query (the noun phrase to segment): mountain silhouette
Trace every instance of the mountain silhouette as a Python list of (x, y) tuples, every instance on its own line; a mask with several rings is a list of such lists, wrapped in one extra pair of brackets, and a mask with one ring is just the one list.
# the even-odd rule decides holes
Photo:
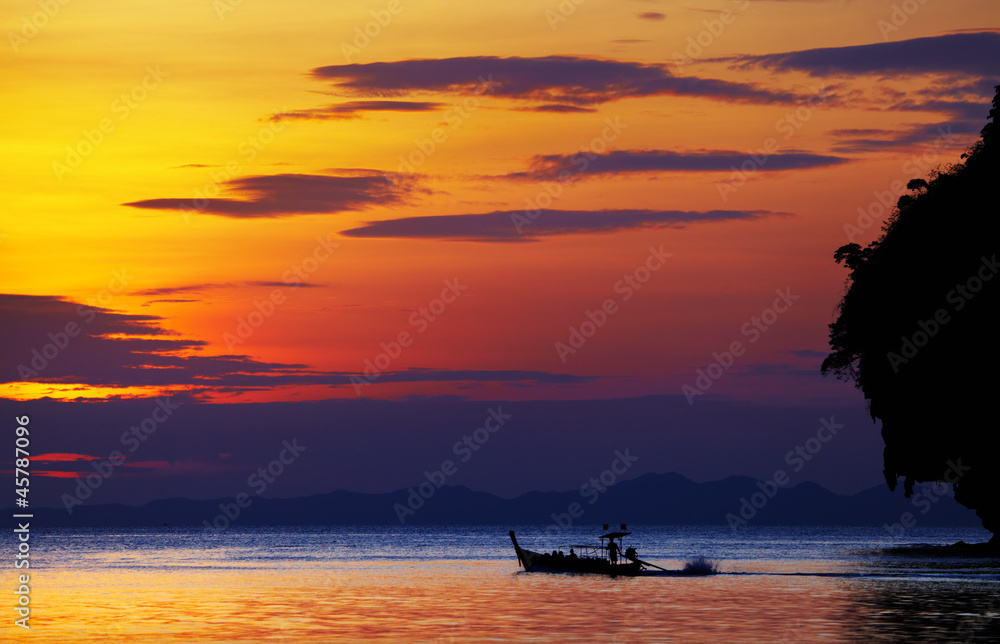
[[(904, 535), (902, 524), (919, 525), (975, 526), (977, 518), (944, 494), (944, 488), (919, 490), (910, 501), (888, 493), (880, 486), (852, 495), (837, 495), (812, 482), (786, 487), (743, 476), (732, 476), (719, 481), (697, 483), (675, 473), (649, 474), (615, 484), (596, 497), (577, 490), (554, 492), (531, 492), (509, 499), (455, 485), (435, 489), (414, 512), (402, 515), (406, 525), (592, 525), (621, 522), (650, 525), (728, 525), (734, 528), (782, 525), (844, 525), (886, 528), (886, 538)], [(137, 507), (118, 504), (88, 504), (74, 507), (72, 516), (61, 508), (34, 508), (34, 518), (45, 527), (113, 527), (206, 526), (220, 529), (266, 525), (401, 525), (398, 506), (407, 507), (415, 487), (384, 494), (370, 494), (342, 491), (288, 499), (253, 497), (242, 501), (232, 498), (208, 500), (162, 499)], [(903, 518), (908, 512), (914, 521)]]

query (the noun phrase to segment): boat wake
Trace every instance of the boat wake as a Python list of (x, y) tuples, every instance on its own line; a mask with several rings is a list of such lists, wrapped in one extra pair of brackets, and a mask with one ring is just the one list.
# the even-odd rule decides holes
[(702, 556), (697, 556), (687, 562), (681, 572), (682, 574), (695, 575), (705, 575), (718, 574), (720, 571), (717, 563)]

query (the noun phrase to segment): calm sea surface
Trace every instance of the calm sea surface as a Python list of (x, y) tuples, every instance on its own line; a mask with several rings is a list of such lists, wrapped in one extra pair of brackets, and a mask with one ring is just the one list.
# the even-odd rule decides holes
[[(717, 561), (723, 573), (708, 577), (609, 578), (595, 575), (520, 573), (505, 527), (370, 527), (230, 529), (222, 532), (204, 529), (57, 530), (31, 533), (31, 631), (13, 626), (15, 570), (8, 564), (6, 610), (0, 632), (2, 641), (70, 642), (489, 642), (493, 641), (580, 642), (710, 641), (715, 642), (1000, 641), (1000, 560), (886, 556), (877, 551), (879, 546), (984, 541), (990, 535), (982, 530), (916, 528), (906, 538), (887, 543), (883, 531), (852, 528), (755, 528), (734, 532), (724, 527), (631, 527), (640, 558), (676, 570), (699, 554)], [(521, 547), (542, 550), (563, 543), (589, 543), (598, 534), (593, 527), (570, 528), (554, 542), (540, 525), (516, 527)], [(8, 531), (1, 541), (12, 563), (16, 546)]]

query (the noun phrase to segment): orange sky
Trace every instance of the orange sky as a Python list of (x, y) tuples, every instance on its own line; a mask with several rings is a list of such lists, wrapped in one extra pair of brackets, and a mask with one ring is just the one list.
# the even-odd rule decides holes
[[(793, 373), (819, 368), (822, 353), (846, 272), (831, 261), (838, 245), (874, 240), (879, 223), (850, 240), (843, 229), (874, 201), (873, 193), (957, 159), (985, 121), (992, 78), (975, 66), (897, 70), (890, 55), (871, 71), (807, 69), (745, 57), (836, 47), (829, 60), (858, 60), (851, 47), (938, 37), (997, 24), (1000, 7), (984, 0), (926, 4), (883, 36), (894, 7), (891, 2), (583, 2), (556, 23), (559, 3), (407, 2), (377, 31), (373, 22), (391, 3), (174, 1), (142, 3), (101, 1), (62, 4), (32, 36), (40, 4), (0, 2), (8, 45), (0, 66), (3, 199), (0, 264), (6, 293), (61, 298), (124, 314), (158, 316), (153, 325), (205, 345), (172, 350), (172, 356), (238, 355), (324, 373), (357, 374), (403, 331), (414, 339), (386, 371), (421, 369), (491, 372), (521, 370), (594, 378), (565, 384), (474, 377), (365, 385), (361, 395), (379, 397), (456, 393), (473, 398), (571, 398), (677, 393), (734, 341), (749, 339), (740, 329), (774, 303), (776, 290), (788, 289), (800, 299), (739, 360), (737, 367), (757, 377), (721, 379), (711, 393), (792, 401), (843, 396), (846, 386)], [(744, 156), (777, 141), (764, 166), (723, 200), (719, 184), (731, 179), (728, 169), (584, 172), (549, 207), (561, 210), (768, 211), (756, 218), (553, 234), (528, 242), (340, 236), (371, 221), (522, 210), (545, 191), (545, 179), (501, 177), (528, 171), (538, 155), (572, 155), (601, 137), (609, 119), (625, 127), (606, 142), (606, 153), (663, 151), (694, 157), (725, 152)], [(504, 63), (496, 63), (501, 89), (476, 96), (470, 87), (430, 86), (414, 75), (412, 89), (347, 89), (310, 71), (325, 66), (476, 57), (482, 74), (491, 74), (490, 61), (555, 56), (653, 66), (677, 87), (679, 79), (711, 79), (798, 97), (745, 103), (723, 94), (680, 95), (651, 89), (653, 80), (631, 93), (603, 86), (611, 98), (576, 104), (565, 86), (560, 110), (544, 111), (538, 94), (514, 96)], [(381, 192), (346, 209), (249, 217), (123, 204), (200, 196), (248, 200), (228, 182), (280, 175), (353, 176), (344, 169), (390, 172), (437, 133), (434, 151), (415, 167), (412, 190), (396, 196)], [(31, 384), (8, 378), (3, 397), (138, 395), (192, 387), (192, 383), (153, 387), (45, 377)], [(273, 400), (356, 396), (351, 385), (301, 384), (258, 390), (205, 392), (221, 400)], [(439, 104), (432, 109), (363, 110), (346, 118), (270, 118), (355, 101), (406, 101)], [(555, 347), (610, 297), (620, 306), (593, 338), (563, 362)], [(645, 262), (652, 246), (672, 255), (627, 302), (614, 285)], [(964, 124), (934, 162), (912, 163), (935, 144), (933, 137), (902, 136), (917, 125)], [(467, 288), (421, 333), (411, 317), (456, 279)], [(226, 338), (273, 293), (280, 302), (252, 334), (227, 347)], [(784, 154), (837, 157), (838, 164), (772, 170)], [(700, 36), (705, 45), (690, 64), (677, 68), (673, 57)], [(344, 47), (367, 25), (376, 36), (353, 52)], [(12, 354), (13, 369), (31, 359), (31, 342)], [(893, 138), (892, 144), (845, 147), (865, 137)], [(298, 270), (309, 286), (294, 289), (287, 275)], [(828, 100), (805, 102), (818, 88), (826, 88)], [(524, 229), (530, 233), (546, 225), (545, 215)], [(981, 102), (979, 117), (963, 104)]]

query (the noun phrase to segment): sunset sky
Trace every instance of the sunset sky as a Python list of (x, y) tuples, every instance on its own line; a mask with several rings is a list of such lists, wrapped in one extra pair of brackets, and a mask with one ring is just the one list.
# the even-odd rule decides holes
[(574, 489), (628, 446), (641, 457), (634, 473), (675, 471), (700, 481), (741, 473), (766, 478), (831, 415), (846, 429), (794, 482), (813, 480), (847, 493), (881, 482), (881, 440), (854, 386), (818, 375), (847, 271), (831, 259), (839, 245), (873, 241), (907, 181), (956, 162), (978, 136), (1000, 77), (1000, 5), (989, 0), (611, 1), (475, 3), (442, 0), (355, 2), (212, 0), (157, 2), (2, 1), (6, 45), (0, 66), (3, 213), (0, 217), (0, 406), (8, 416), (31, 415), (40, 501), (55, 506), (92, 464), (125, 445), (119, 436), (151, 414), (165, 395), (180, 407), (94, 495), (94, 502), (139, 502), (167, 496), (222, 497), (243, 491), (248, 473), (277, 456), (283, 440), (299, 437), (310, 449), (266, 494), (282, 497), (340, 489), (385, 492), (420, 483), (499, 404), (513, 417), (449, 483), (510, 495), (533, 489)]

